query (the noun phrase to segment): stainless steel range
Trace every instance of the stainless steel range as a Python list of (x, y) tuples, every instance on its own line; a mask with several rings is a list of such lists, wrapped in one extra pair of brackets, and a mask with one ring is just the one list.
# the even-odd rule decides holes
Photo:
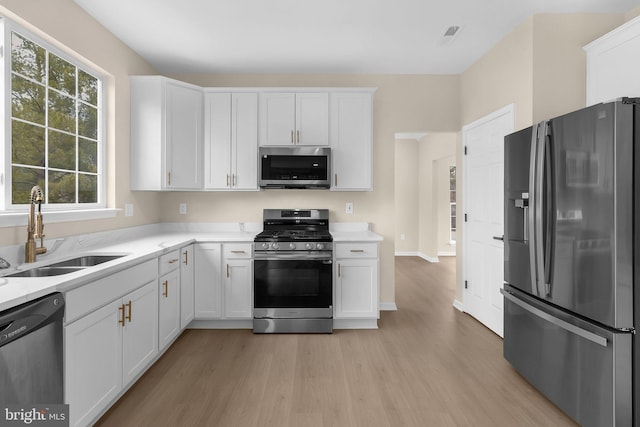
[(325, 209), (264, 209), (264, 231), (256, 236), (254, 246), (254, 333), (331, 333), (333, 324), (333, 264), (333, 240), (329, 230), (329, 211)]

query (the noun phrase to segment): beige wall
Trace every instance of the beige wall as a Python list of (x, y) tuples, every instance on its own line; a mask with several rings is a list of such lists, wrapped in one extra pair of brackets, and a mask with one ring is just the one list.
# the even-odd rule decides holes
[[(455, 154), (437, 160), (437, 199), (436, 203), (437, 209), (437, 247), (438, 255), (455, 253), (456, 247), (451, 244), (451, 234), (450, 230), (451, 226), (450, 195), (450, 166), (456, 166), (456, 157)], [(455, 148), (457, 140), (455, 134), (452, 134), (452, 138), (451, 145)]]
[(588, 14), (563, 14), (555, 15), (543, 14), (533, 16), (533, 123), (548, 119), (582, 108), (586, 106), (586, 54), (582, 47), (623, 23), (623, 17), (618, 15)]
[[(373, 223), (373, 230), (382, 235), (385, 239), (381, 246), (381, 293), (380, 298), (383, 303), (395, 301), (394, 273), (395, 229), (395, 191), (394, 178), (395, 133), (418, 129), (430, 129), (436, 131), (456, 131), (459, 127), (459, 77), (443, 75), (289, 75), (175, 75), (171, 77), (206, 87), (320, 87), (377, 87), (374, 97), (374, 173), (373, 192), (345, 192), (286, 190), (274, 190), (245, 193), (208, 192), (202, 193), (167, 193), (160, 196), (160, 208), (163, 221), (244, 221), (261, 222), (263, 208), (296, 207), (318, 207), (331, 209), (330, 221), (350, 222), (357, 221)], [(178, 207), (181, 202), (188, 203), (188, 215), (179, 215)], [(354, 203), (354, 214), (345, 214), (345, 202)]]
[[(398, 139), (395, 143), (395, 237), (395, 253), (417, 253), (419, 248), (419, 181), (418, 177), (419, 165), (419, 142), (415, 139)], [(401, 235), (405, 235), (405, 240), (401, 240)]]
[[(32, 32), (68, 52), (81, 57), (107, 75), (108, 92), (107, 97), (107, 107), (108, 125), (107, 132), (108, 206), (122, 208), (125, 203), (133, 203), (135, 207), (135, 216), (125, 218), (123, 212), (119, 212), (116, 218), (107, 220), (87, 221), (69, 223), (47, 224), (45, 214), (45, 232), (48, 238), (79, 234), (159, 222), (160, 215), (157, 209), (158, 195), (151, 193), (130, 193), (129, 188), (129, 90), (128, 75), (133, 74), (151, 74), (155, 71), (130, 49), (90, 17), (71, 0), (26, 1), (22, 0), (3, 0), (0, 13), (25, 27)], [(26, 240), (25, 226), (24, 227), (0, 228), (0, 242), (4, 245), (17, 244)]]
[(640, 16), (640, 6), (627, 12), (624, 17), (625, 22)]
[[(625, 22), (625, 15), (597, 14), (560, 14), (556, 15), (536, 15), (528, 18), (485, 55), (461, 75), (461, 113), (462, 127), (511, 103), (515, 105), (515, 130), (522, 129), (538, 121), (571, 111), (585, 106), (586, 94), (586, 55), (581, 47)], [(457, 286), (456, 299), (462, 302), (463, 288), (463, 261), (462, 245), (458, 244)], [(460, 133), (458, 137), (458, 164), (462, 165), (462, 138)], [(464, 200), (460, 190), (458, 200), (458, 212), (464, 212)], [(463, 183), (463, 169), (459, 167), (457, 180)], [(459, 231), (458, 241), (462, 242), (463, 236)]]
[(436, 259), (438, 255), (438, 238), (439, 234), (438, 227), (438, 188), (442, 181), (438, 173), (438, 161), (454, 156), (456, 152), (456, 133), (449, 133), (433, 133), (422, 138), (420, 142), (419, 157), (419, 208), (419, 252), (430, 259)]
[[(457, 163), (461, 164), (461, 127), (511, 103), (515, 103), (516, 129), (528, 126), (535, 120), (570, 110), (584, 102), (584, 55), (580, 47), (640, 13), (640, 7), (624, 15), (541, 15), (528, 18), (489, 52), (460, 76), (437, 75), (178, 75), (173, 77), (204, 86), (361, 86), (378, 88), (374, 98), (374, 191), (349, 193), (276, 190), (252, 193), (150, 193), (129, 191), (129, 74), (154, 74), (153, 68), (85, 13), (71, 0), (4, 0), (0, 12), (92, 63), (108, 76), (108, 206), (122, 208), (125, 203), (134, 203), (136, 216), (125, 218), (121, 211), (115, 219), (46, 225), (46, 233), (49, 238), (165, 221), (260, 221), (262, 207), (313, 206), (330, 208), (333, 221), (364, 221), (373, 223), (374, 230), (385, 237), (381, 252), (381, 302), (395, 301), (393, 256), (396, 237), (394, 166), (394, 133), (416, 131), (457, 132)], [(0, 240), (4, 246), (24, 241), (24, 227), (0, 228)], [(188, 215), (178, 215), (178, 205), (181, 201), (188, 203)], [(354, 202), (354, 215), (344, 213), (344, 202)], [(461, 298), (461, 275), (459, 269), (457, 298)], [(459, 212), (463, 211), (463, 199), (459, 197)], [(462, 171), (459, 167), (458, 180), (462, 182)], [(427, 242), (429, 238), (422, 236), (419, 242)]]
[[(414, 139), (400, 139), (396, 141), (395, 148), (395, 224), (396, 236), (395, 249), (396, 253), (405, 253), (418, 254), (429, 259), (436, 259), (439, 252), (450, 252), (455, 249), (449, 243), (449, 165), (455, 165), (456, 133), (431, 133), (418, 141)], [(400, 240), (401, 234), (405, 234), (405, 241)]]

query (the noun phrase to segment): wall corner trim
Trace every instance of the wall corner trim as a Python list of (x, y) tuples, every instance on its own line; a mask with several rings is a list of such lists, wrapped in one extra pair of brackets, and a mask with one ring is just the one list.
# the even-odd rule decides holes
[(453, 306), (453, 307), (459, 311), (464, 313), (465, 311), (463, 303), (456, 299), (454, 299)]

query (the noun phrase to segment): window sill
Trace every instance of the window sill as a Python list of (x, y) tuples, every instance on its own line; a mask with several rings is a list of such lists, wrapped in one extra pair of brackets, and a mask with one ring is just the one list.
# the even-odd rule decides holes
[[(98, 209), (77, 210), (67, 211), (42, 211), (45, 224), (50, 223), (58, 223), (111, 218), (115, 217), (118, 211), (123, 209), (111, 208), (102, 208)], [(26, 226), (28, 221), (28, 212), (14, 212), (6, 213), (0, 213), (0, 228), (19, 226)]]

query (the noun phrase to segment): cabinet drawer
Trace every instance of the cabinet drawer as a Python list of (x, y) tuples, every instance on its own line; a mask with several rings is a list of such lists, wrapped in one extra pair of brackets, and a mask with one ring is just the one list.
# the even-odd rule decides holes
[(378, 247), (377, 243), (339, 243), (335, 245), (335, 250), (336, 258), (378, 258)]
[(151, 281), (155, 281), (157, 277), (158, 266), (156, 258), (135, 266), (115, 273), (74, 289), (65, 294), (65, 316), (67, 324), (80, 317), (134, 290)]
[(239, 243), (237, 244), (224, 244), (223, 247), (224, 259), (232, 258), (236, 258), (249, 259), (252, 257), (252, 243)]
[(180, 250), (176, 250), (160, 256), (159, 261), (159, 277), (167, 273), (176, 269), (180, 266)]

